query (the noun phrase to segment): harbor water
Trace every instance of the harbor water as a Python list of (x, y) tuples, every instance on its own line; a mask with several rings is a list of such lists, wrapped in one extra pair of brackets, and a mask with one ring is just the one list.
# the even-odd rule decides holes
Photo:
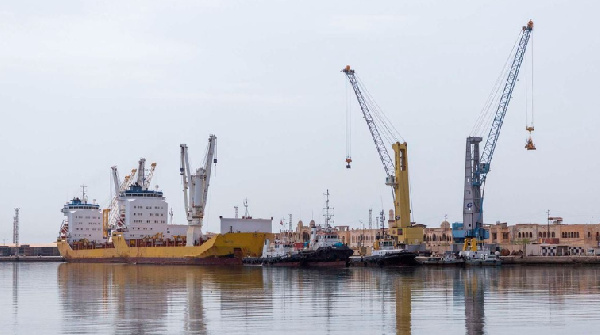
[(566, 332), (570, 335), (595, 333), (600, 317), (600, 266), (506, 266), (494, 268), (446, 268), (436, 267), (310, 269), (253, 267), (219, 267), (45, 263), (0, 263), (0, 328), (2, 334), (306, 334), (555, 334)]

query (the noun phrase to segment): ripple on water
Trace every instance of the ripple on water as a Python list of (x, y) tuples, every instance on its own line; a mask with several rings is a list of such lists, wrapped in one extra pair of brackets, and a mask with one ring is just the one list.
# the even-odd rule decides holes
[(99, 264), (4, 263), (0, 265), (0, 294), (11, 299), (9, 304), (0, 304), (0, 321), (7, 333), (33, 333), (43, 329), (44, 333), (85, 334), (154, 334), (173, 333), (196, 334), (249, 334), (313, 333), (338, 334), (358, 333), (381, 334), (462, 334), (466, 333), (511, 334), (519, 333), (538, 334), (568, 330), (570, 335), (586, 333), (600, 322), (600, 270), (593, 267), (507, 267), (490, 269), (430, 268), (373, 269), (369, 268), (306, 269), (246, 267), (233, 268), (178, 266), (147, 266)]

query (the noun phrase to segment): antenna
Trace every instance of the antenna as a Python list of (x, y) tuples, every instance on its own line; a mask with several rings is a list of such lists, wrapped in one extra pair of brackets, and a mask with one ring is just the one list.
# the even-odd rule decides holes
[(243, 218), (247, 218), (246, 219), (250, 218), (249, 212), (248, 209), (248, 202), (247, 197), (245, 200), (244, 198), (243, 204), (245, 208), (245, 214)]
[(15, 255), (18, 259), (19, 253), (19, 208), (15, 208), (15, 214), (13, 224), (13, 241), (15, 248)]
[(333, 213), (329, 213), (331, 209), (333, 212), (333, 208), (329, 206), (329, 198), (330, 192), (329, 194), (328, 188), (325, 194), (324, 194), (326, 197), (326, 207), (324, 208), (325, 212), (324, 216), (325, 218), (325, 224), (326, 228), (330, 228), (330, 221), (332, 221)]

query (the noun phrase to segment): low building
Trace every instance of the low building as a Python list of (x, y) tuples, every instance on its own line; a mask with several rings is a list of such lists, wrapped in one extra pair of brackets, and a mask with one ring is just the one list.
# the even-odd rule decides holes
[(272, 233), (272, 217), (269, 219), (253, 219), (252, 217), (232, 218), (225, 218), (220, 215), (220, 225), (221, 229), (220, 231), (222, 234), (232, 232), (251, 232)]
[[(60, 256), (57, 246), (56, 242), (52, 243), (25, 244), (19, 244), (18, 253), (19, 256)], [(16, 254), (16, 249), (15, 244), (11, 243), (0, 245), (0, 256), (12, 256)]]

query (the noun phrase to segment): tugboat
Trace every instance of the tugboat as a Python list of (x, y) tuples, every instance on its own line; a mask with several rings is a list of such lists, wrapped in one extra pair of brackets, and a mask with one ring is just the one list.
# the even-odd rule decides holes
[(317, 226), (313, 220), (310, 224), (311, 233), (309, 245), (301, 249), (295, 249), (294, 244), (289, 241), (275, 240), (272, 244), (267, 239), (263, 248), (263, 253), (261, 257), (257, 259), (250, 259), (244, 260), (246, 264), (255, 265), (259, 264), (265, 266), (285, 266), (308, 267), (331, 267), (348, 266), (350, 257), (353, 253), (352, 249), (345, 245), (340, 241), (338, 233), (336, 229), (331, 227), (330, 222), (333, 215), (330, 211), (329, 202), (329, 194), (328, 189), (326, 195), (325, 219), (325, 227)]
[(441, 255), (421, 256), (417, 256), (416, 259), (417, 262), (423, 265), (448, 266), (463, 266), (465, 263), (465, 259), (461, 257), (457, 257), (454, 253), (450, 252), (446, 252), (445, 254)]
[(500, 266), (502, 262), (496, 253), (492, 253), (489, 249), (485, 248), (479, 248), (475, 251), (469, 250), (465, 251), (461, 251), (459, 257), (463, 258), (466, 265), (473, 266)]
[(415, 259), (417, 254), (409, 251), (403, 248), (402, 245), (397, 244), (395, 240), (385, 233), (376, 237), (376, 241), (374, 244), (374, 249), (371, 256), (364, 257), (362, 260), (363, 266), (377, 266), (381, 267), (390, 266), (407, 266), (418, 265)]

